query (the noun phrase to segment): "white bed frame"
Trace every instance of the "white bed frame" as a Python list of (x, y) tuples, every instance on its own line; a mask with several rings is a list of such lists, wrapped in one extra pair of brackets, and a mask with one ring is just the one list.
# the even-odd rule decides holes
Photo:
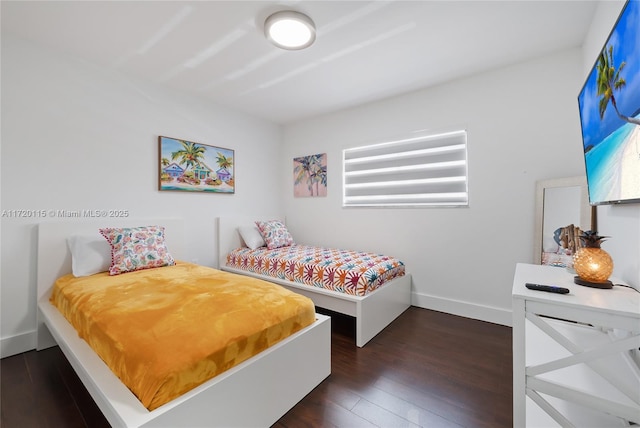
[(138, 226), (156, 224), (165, 225), (167, 246), (174, 257), (179, 260), (183, 257), (183, 221), (178, 219), (127, 219), (123, 221), (83, 221), (40, 223), (38, 230), (38, 258), (37, 281), (38, 313), (38, 350), (58, 344), (61, 349), (110, 424), (115, 427), (176, 427), (180, 426), (265, 427), (274, 423), (331, 373), (331, 337), (330, 318), (317, 313), (315, 323), (248, 360), (153, 411), (148, 411), (130, 391), (110, 370), (59, 312), (48, 300), (54, 280), (71, 271), (71, 259), (65, 239), (72, 234), (91, 233), (104, 226)]
[(356, 346), (362, 347), (380, 332), (411, 305), (411, 275), (407, 272), (404, 276), (396, 278), (364, 297), (356, 296), (309, 286), (246, 271), (226, 266), (226, 256), (232, 250), (242, 246), (238, 226), (255, 226), (255, 220), (261, 219), (250, 217), (218, 217), (218, 244), (219, 268), (226, 271), (251, 276), (276, 283), (312, 299), (316, 306), (354, 317), (356, 321)]

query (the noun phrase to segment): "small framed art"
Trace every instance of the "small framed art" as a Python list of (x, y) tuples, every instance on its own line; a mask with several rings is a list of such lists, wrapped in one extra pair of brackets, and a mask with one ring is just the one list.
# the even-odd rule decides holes
[(299, 157), (293, 159), (293, 170), (294, 192), (294, 197), (308, 197), (327, 196), (327, 155), (325, 153)]

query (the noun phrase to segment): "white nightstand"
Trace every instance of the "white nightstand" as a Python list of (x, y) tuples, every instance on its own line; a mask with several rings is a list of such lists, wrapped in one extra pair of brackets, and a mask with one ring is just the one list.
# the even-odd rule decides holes
[[(596, 289), (573, 284), (574, 276), (562, 268), (527, 264), (517, 264), (512, 290), (513, 302), (513, 381), (514, 427), (590, 427), (627, 426), (629, 421), (640, 424), (640, 307), (640, 293), (625, 287), (616, 286), (612, 289)], [(565, 295), (526, 289), (525, 282), (567, 287), (571, 292)]]

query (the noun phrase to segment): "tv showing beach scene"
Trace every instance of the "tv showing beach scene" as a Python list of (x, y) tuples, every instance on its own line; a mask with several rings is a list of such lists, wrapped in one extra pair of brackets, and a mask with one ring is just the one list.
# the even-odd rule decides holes
[(578, 97), (589, 198), (592, 205), (632, 202), (640, 202), (640, 1), (628, 1), (587, 79)]

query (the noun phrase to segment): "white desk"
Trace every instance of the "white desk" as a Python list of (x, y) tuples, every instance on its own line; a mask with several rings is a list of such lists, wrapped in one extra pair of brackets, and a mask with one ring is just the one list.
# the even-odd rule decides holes
[[(574, 276), (562, 268), (538, 265), (517, 264), (512, 290), (513, 302), (513, 381), (514, 427), (590, 427), (627, 426), (629, 421), (640, 423), (640, 306), (640, 293), (625, 287), (615, 287), (609, 290), (585, 287), (573, 283)], [(566, 295), (530, 290), (525, 287), (526, 282), (565, 287), (571, 291)]]

